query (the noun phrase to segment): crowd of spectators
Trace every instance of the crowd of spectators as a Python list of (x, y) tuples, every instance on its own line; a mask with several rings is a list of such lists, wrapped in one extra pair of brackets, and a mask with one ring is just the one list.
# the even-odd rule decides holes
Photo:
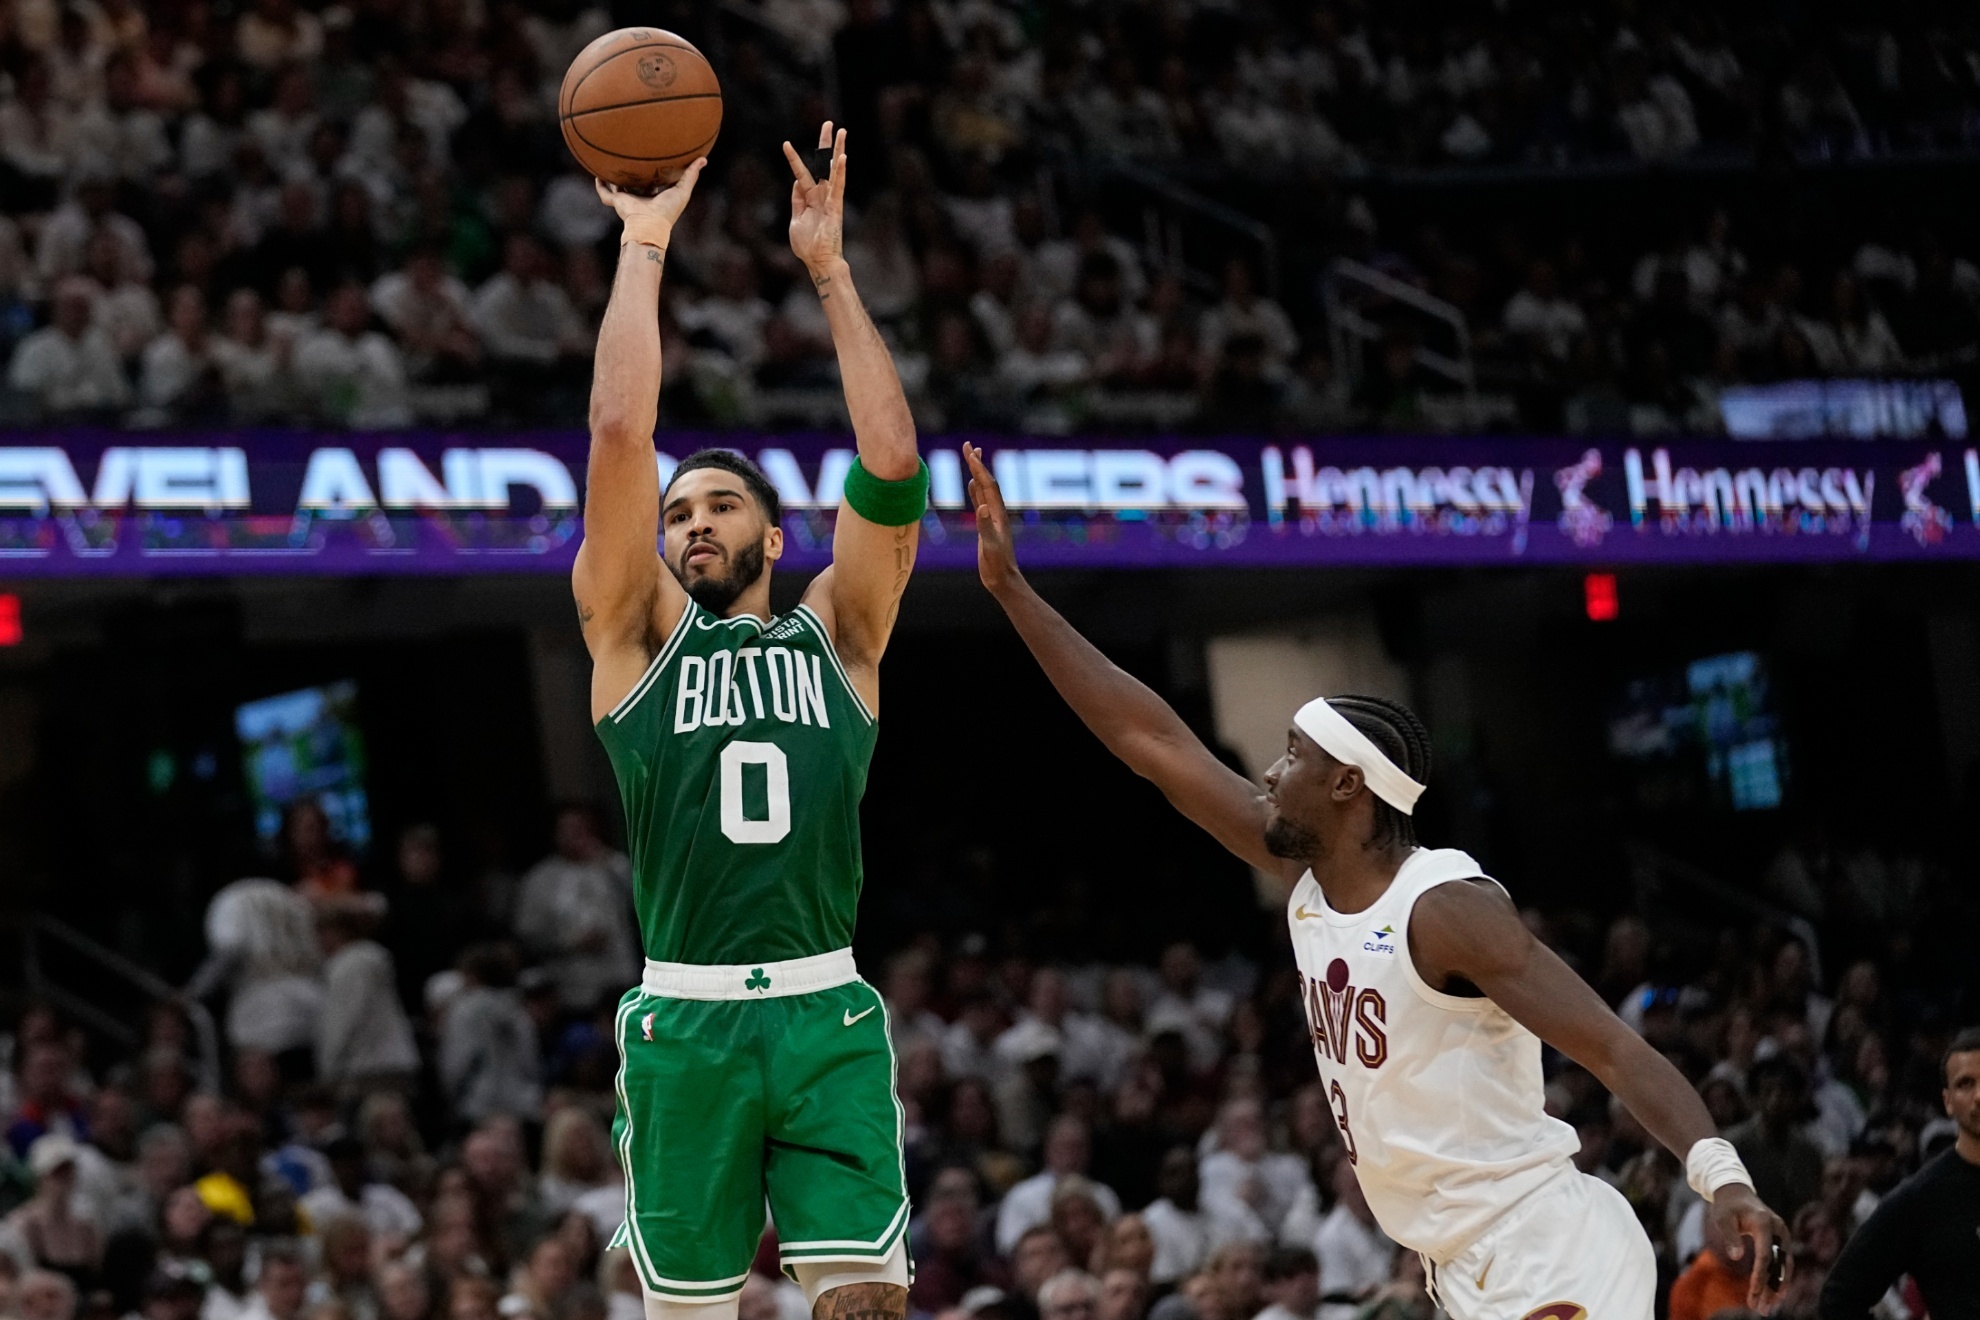
[[(1839, 6), (1831, 22), (1685, 4), (1579, 6), (1325, 3), (1024, 6), (988, 0), (775, 0), (725, 7), (680, 0), (663, 17), (710, 49), (729, 95), (714, 168), (676, 238), (663, 312), (669, 424), (839, 424), (830, 335), (782, 239), (785, 191), (775, 145), (833, 115), (852, 129), (853, 207), (848, 256), (926, 425), (1030, 430), (1531, 425), (1712, 427), (1714, 390), (1730, 382), (1838, 373), (1964, 372), (1979, 340), (1968, 236), (1893, 227), (1837, 267), (1746, 257), (1723, 215), (1673, 221), (1664, 247), (1620, 258), (1531, 232), (1384, 234), (1354, 181), (1374, 170), (1532, 170), (1949, 156), (1980, 150), (1980, 30), (1969, 5)], [(155, 425), (290, 423), (373, 428), (466, 421), (581, 421), (593, 331), (609, 289), (613, 223), (558, 139), (554, 91), (573, 54), (623, 16), (583, 1), (7, 0), (0, 7), (0, 417)], [(1461, 392), (1421, 325), (1374, 308), (1384, 332), (1337, 362), (1319, 283), (1330, 255), (1363, 258), (1460, 308), (1476, 341), (1481, 402), (1439, 408)], [(1266, 245), (1178, 250), (1136, 206), (1101, 206), (1105, 172), (1151, 171), (1215, 197), (1238, 185), (1309, 199)]]
[[(1927, 229), (1890, 221), (1829, 263), (1810, 266), (1791, 256), (1751, 256), (1725, 209), (1715, 208), (1671, 229), (1663, 244), (1624, 260), (1603, 259), (1578, 235), (1541, 240), (1511, 224), (1480, 237), (1430, 225), (1394, 245), (1368, 243), (1377, 267), (1447, 301), (1470, 325), (1480, 387), (1508, 402), (1504, 417), (1549, 430), (1712, 433), (1721, 427), (1720, 398), (1731, 387), (1826, 378), (1939, 377), (1971, 384), (1980, 358), (1980, 268)], [(1451, 385), (1424, 370), (1418, 352), (1423, 332), (1400, 324), (1365, 352), (1368, 365), (1339, 420), (1403, 428), (1436, 419), (1436, 392)]]
[[(48, 1006), (29, 1004), (0, 1043), (0, 1316), (28, 1320), (640, 1320), (640, 1290), (623, 1249), (609, 1249), (624, 1203), (611, 1144), (614, 1003), (639, 966), (626, 864), (583, 809), (559, 814), (552, 854), (518, 879), (451, 880), (433, 827), (407, 829), (376, 874), (338, 847), (321, 812), (303, 804), (286, 822), (287, 880), (241, 880), (218, 891), (207, 914), (208, 956), (186, 993), (222, 1007), (224, 1058), (211, 1067), (182, 1002), (155, 1006), (136, 1050), (118, 1057)], [(1043, 959), (975, 937), (920, 934), (872, 968), (889, 1004), (914, 1215), (912, 1314), (926, 1320), (1432, 1320), (1420, 1261), (1385, 1238), (1362, 1197), (1316, 1074), (1286, 949), (1211, 957), (1180, 941), (1139, 965)], [(1884, 1194), (1957, 1135), (1938, 1105), (1940, 1054), (1974, 1006), (1969, 939), (1928, 934), (1970, 929), (1971, 907), (1935, 868), (1817, 845), (1784, 848), (1751, 890), (1776, 915), (1690, 943), (1637, 917), (1528, 910), (1527, 923), (1692, 1080), (1767, 1200), (1793, 1223), (1795, 1275), (1779, 1315), (1812, 1318), (1828, 1266)], [(1668, 1320), (1739, 1316), (1746, 1267), (1713, 1238), (1680, 1166), (1586, 1071), (1549, 1052), (1546, 1102), (1581, 1138), (1575, 1165), (1624, 1191), (1656, 1247)], [(773, 1227), (742, 1297), (744, 1320), (804, 1320), (803, 1295), (777, 1273)], [(1916, 1292), (1896, 1287), (1881, 1305), (1885, 1320), (1920, 1314)]]

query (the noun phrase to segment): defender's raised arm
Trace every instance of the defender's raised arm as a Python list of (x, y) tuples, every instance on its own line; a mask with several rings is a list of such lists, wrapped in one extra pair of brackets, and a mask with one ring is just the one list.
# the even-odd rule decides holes
[[(1669, 1060), (1617, 1017), (1587, 982), (1529, 931), (1506, 893), (1491, 883), (1446, 884), (1428, 892), (1417, 902), (1409, 927), (1410, 954), (1420, 975), (1433, 987), (1461, 977), (1540, 1038), (1585, 1068), (1625, 1105), (1650, 1134), (1683, 1162), (1698, 1144), (1718, 1137), (1718, 1130), (1699, 1094)], [(1775, 1243), (1787, 1243), (1788, 1227), (1759, 1197), (1749, 1182), (1733, 1182), (1716, 1187), (1708, 1208), (1733, 1261), (1743, 1259), (1750, 1238), (1757, 1265), (1750, 1271), (1748, 1305), (1754, 1310), (1769, 1310), (1780, 1289), (1769, 1281), (1770, 1254)]]
[(594, 721), (604, 717), (636, 683), (685, 604), (685, 593), (663, 566), (658, 551), (659, 489), (653, 440), (662, 367), (657, 298), (672, 228), (689, 199), (706, 159), (693, 163), (677, 184), (648, 199), (599, 183), (599, 198), (616, 211), (624, 225), (615, 280), (597, 340), (590, 410), (590, 443), (584, 511), (584, 537), (573, 571), (573, 588), (585, 640), (593, 660), (592, 707)]
[(1106, 746), (1138, 774), (1154, 783), (1179, 810), (1243, 860), (1290, 883), (1301, 869), (1271, 854), (1265, 846), (1266, 811), (1258, 787), (1220, 761), (1157, 694), (1112, 663), (1030, 587), (1017, 567), (1005, 502), (979, 448), (965, 445), (963, 453), (971, 474), (970, 499), (976, 509), (980, 576), (1063, 699)]
[(925, 507), (927, 476), (918, 453), (915, 427), (889, 349), (861, 303), (843, 253), (843, 221), (846, 174), (846, 132), (822, 125), (818, 146), (834, 152), (827, 180), (818, 182), (789, 142), (783, 148), (793, 173), (790, 231), (792, 251), (806, 265), (831, 329), (858, 453), (836, 521), (833, 564), (808, 589), (804, 600), (824, 619), (853, 682), (870, 709), (878, 709), (878, 662), (885, 649), (916, 556), (920, 515)]

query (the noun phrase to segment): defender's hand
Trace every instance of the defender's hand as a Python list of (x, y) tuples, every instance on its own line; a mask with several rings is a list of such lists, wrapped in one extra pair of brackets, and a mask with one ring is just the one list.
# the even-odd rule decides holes
[(971, 473), (968, 491), (970, 502), (976, 511), (980, 577), (985, 587), (995, 594), (1020, 577), (1012, 539), (1008, 512), (995, 477), (986, 465), (980, 448), (965, 443), (962, 453)]
[(595, 179), (596, 192), (602, 202), (612, 208), (624, 224), (626, 239), (665, 248), (669, 242), (672, 228), (684, 210), (706, 163), (706, 157), (694, 160), (675, 184), (647, 197)]
[[(1754, 1189), (1736, 1182), (1718, 1188), (1706, 1212), (1728, 1247), (1728, 1256), (1739, 1262), (1750, 1248), (1752, 1257), (1748, 1296), (1748, 1308), (1768, 1315), (1777, 1303), (1791, 1271), (1791, 1261), (1788, 1257), (1789, 1231), (1784, 1221), (1759, 1199)], [(1773, 1252), (1777, 1244), (1782, 1256), (1782, 1269), (1778, 1279), (1771, 1279)]]
[(818, 148), (832, 147), (834, 152), (827, 180), (818, 183), (788, 140), (782, 146), (793, 173), (789, 235), (792, 251), (816, 278), (842, 258), (844, 198), (847, 156), (845, 151), (846, 131), (840, 128), (834, 137), (832, 121), (826, 121), (820, 128)]

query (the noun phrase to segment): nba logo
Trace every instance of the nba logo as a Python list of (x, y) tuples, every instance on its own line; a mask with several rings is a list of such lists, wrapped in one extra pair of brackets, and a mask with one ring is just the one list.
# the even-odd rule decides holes
[(649, 1012), (641, 1018), (640, 1023), (643, 1039), (648, 1042), (652, 1042), (654, 1038), (653, 1032), (654, 1012)]

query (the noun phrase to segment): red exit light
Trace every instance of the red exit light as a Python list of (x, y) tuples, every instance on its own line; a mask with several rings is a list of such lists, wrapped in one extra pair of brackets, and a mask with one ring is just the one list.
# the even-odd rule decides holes
[(0, 647), (10, 647), (19, 645), (23, 639), (19, 596), (10, 594), (0, 594)]
[(1612, 574), (1602, 573), (1591, 573), (1584, 577), (1584, 594), (1586, 615), (1589, 620), (1598, 622), (1611, 621), (1617, 618), (1619, 613), (1619, 601), (1616, 577)]

